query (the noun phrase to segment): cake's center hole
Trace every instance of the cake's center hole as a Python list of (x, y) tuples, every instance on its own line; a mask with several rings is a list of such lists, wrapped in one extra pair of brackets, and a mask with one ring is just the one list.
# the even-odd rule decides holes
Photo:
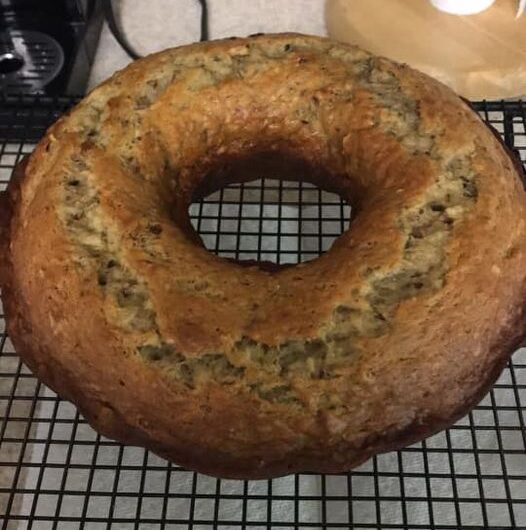
[(227, 185), (195, 202), (189, 208), (191, 222), (207, 248), (218, 255), (240, 261), (270, 262), (278, 264), (296, 264), (314, 259), (329, 249), (337, 237), (349, 227), (351, 207), (339, 194), (321, 189), (310, 183), (278, 179), (263, 178), (246, 182)]

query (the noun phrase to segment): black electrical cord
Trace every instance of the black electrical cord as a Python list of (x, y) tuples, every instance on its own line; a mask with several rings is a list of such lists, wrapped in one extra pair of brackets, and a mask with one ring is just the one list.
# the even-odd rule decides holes
[(200, 41), (205, 41), (209, 39), (209, 32), (208, 27), (209, 29), (208, 16), (208, 8), (206, 0), (198, 0), (201, 6), (201, 12), (200, 37)]
[[(119, 44), (132, 59), (139, 59), (141, 56), (130, 44), (125, 36), (121, 31), (117, 25), (111, 0), (102, 0), (102, 6), (107, 24), (112, 34)], [(205, 41), (209, 39), (208, 22), (208, 8), (206, 0), (197, 0), (201, 6), (200, 40)]]

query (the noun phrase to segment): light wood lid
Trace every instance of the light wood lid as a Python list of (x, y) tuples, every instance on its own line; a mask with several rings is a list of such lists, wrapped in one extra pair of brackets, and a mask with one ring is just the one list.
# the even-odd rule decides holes
[(356, 44), (376, 54), (409, 64), (443, 81), (465, 97), (470, 99), (518, 97), (526, 94), (526, 14), (516, 20), (517, 0), (498, 0), (488, 9), (476, 15), (462, 16), (452, 15), (439, 11), (426, 0), (327, 0), (326, 16), (329, 35), (338, 40)]

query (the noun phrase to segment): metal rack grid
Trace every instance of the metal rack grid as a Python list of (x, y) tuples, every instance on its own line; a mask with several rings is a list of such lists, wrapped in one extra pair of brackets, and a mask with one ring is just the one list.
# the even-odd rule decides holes
[[(526, 530), (526, 350), (519, 350), (493, 389), (472, 412), (447, 431), (405, 449), (375, 457), (350, 473), (335, 475), (298, 474), (269, 481), (219, 480), (185, 470), (138, 448), (123, 446), (96, 434), (73, 407), (37, 381), (15, 354), (0, 314), (0, 519), (3, 529), (28, 528), (92, 529), (167, 528), (179, 530), (232, 529), (394, 528), (410, 529), (505, 528)], [(350, 208), (337, 197), (306, 184), (268, 180), (230, 186), (191, 206), (190, 214), (208, 248), (224, 256), (294, 263), (318, 256), (346, 227)], [(68, 99), (13, 97), (0, 101), (0, 189), (4, 189), (15, 163), (32, 149), (48, 125), (75, 101)], [(475, 106), (485, 121), (493, 125), (524, 162), (526, 155), (526, 104), (518, 103), (480, 103)]]

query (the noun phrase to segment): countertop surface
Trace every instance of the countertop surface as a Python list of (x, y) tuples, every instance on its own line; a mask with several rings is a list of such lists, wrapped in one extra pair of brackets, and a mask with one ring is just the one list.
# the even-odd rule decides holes
[[(324, 15), (324, 0), (208, 0), (209, 20), (209, 35), (211, 39), (233, 36), (245, 36), (253, 33), (293, 31), (321, 35), (326, 35)], [(200, 16), (200, 6), (198, 0), (148, 0), (147, 2), (134, 0), (113, 1), (116, 17), (119, 24), (131, 45), (141, 54), (147, 54), (171, 47), (190, 43), (199, 39)], [(105, 25), (104, 25), (89, 82), (90, 89), (98, 84), (129, 63), (130, 59), (115, 40)]]

